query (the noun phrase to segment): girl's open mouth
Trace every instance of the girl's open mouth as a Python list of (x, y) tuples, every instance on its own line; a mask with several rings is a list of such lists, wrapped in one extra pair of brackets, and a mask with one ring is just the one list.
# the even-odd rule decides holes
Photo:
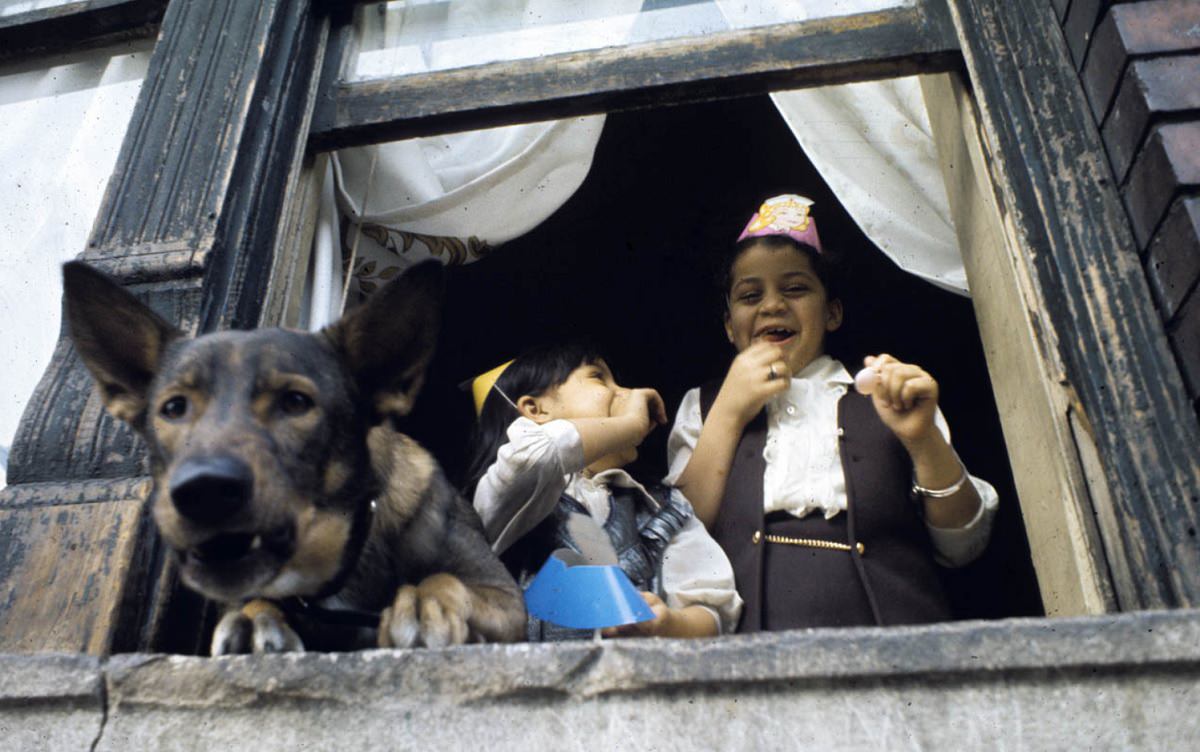
[(755, 335), (755, 338), (778, 344), (785, 342), (791, 339), (796, 333), (795, 331), (785, 327), (770, 327), (759, 330)]

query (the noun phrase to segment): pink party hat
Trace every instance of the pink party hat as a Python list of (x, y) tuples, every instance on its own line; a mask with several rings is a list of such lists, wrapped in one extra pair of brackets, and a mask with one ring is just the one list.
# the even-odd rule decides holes
[(805, 197), (793, 194), (784, 194), (767, 199), (762, 203), (738, 238), (738, 242), (749, 237), (758, 237), (772, 235), (786, 235), (800, 243), (810, 245), (818, 251), (823, 251), (814, 220), (810, 214), (811, 200)]

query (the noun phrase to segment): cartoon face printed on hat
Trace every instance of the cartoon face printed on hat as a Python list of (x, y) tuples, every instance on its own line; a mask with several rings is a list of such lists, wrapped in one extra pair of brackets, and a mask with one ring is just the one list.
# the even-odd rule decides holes
[(794, 194), (784, 194), (765, 200), (738, 238), (738, 242), (748, 237), (759, 237), (769, 235), (787, 235), (798, 242), (812, 246), (820, 252), (822, 249), (815, 223), (810, 214), (810, 207), (814, 204), (810, 199)]

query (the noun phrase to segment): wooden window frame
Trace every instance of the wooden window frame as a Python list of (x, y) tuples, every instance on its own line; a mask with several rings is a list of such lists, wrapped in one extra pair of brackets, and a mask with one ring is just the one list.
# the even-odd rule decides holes
[(144, 38), (156, 34), (168, 0), (76, 0), (56, 6), (0, 17), (0, 62), (40, 54), (63, 52), (87, 46), (96, 46), (128, 39)]
[(348, 83), (336, 77), (355, 52), (350, 22), (336, 30), (326, 70), (327, 76), (313, 119), (309, 146), (324, 150), (449, 132), (739, 96), (761, 95), (777, 90), (951, 70), (962, 63), (957, 40), (945, 6), (924, 0), (916, 5), (868, 13), (729, 31), (698, 37), (688, 37), (479, 65), (464, 68)]
[(1092, 424), (1068, 378), (1046, 301), (1038, 287), (1027, 236), (1005, 218), (1004, 195), (1017, 190), (995, 166), (972, 94), (960, 81), (965, 64), (956, 27), (966, 2), (952, 10), (936, 0), (877, 12), (626, 46), (349, 83), (336, 77), (354, 53), (349, 21), (344, 21), (326, 63), (326, 75), (309, 134), (310, 148), (318, 151), (454, 131), (697, 101), (708, 98), (758, 95), (784, 90), (921, 73), (969, 279), (974, 279), (973, 298), (1006, 437), (1043, 604), (1048, 615), (1102, 613), (1130, 603), (1144, 603), (1122, 534)]

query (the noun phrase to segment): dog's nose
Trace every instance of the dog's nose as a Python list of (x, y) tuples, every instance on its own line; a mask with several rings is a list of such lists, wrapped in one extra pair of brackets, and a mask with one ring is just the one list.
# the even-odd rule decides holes
[(253, 486), (253, 476), (249, 467), (240, 460), (225, 455), (186, 460), (172, 475), (169, 489), (172, 500), (179, 513), (189, 520), (200, 523), (212, 523), (225, 519), (245, 506), (250, 497)]

